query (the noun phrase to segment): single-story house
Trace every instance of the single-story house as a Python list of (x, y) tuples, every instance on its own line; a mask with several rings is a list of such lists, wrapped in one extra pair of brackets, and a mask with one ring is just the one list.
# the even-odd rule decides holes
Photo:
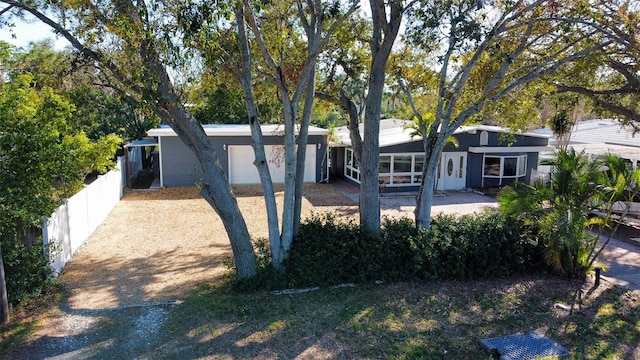
[[(249, 124), (211, 124), (202, 126), (211, 140), (219, 158), (222, 167), (226, 173), (231, 184), (260, 184), (260, 179), (257, 169), (253, 163), (255, 158)], [(148, 131), (147, 135), (157, 139), (159, 177), (161, 187), (191, 186), (198, 183), (202, 176), (202, 169), (193, 152), (188, 148), (171, 128), (165, 125)], [(319, 182), (325, 179), (327, 175), (327, 130), (315, 127), (310, 127), (307, 148), (304, 178), (306, 182)], [(284, 125), (262, 125), (262, 133), (264, 138), (265, 150), (272, 178), (275, 183), (282, 183), (284, 179), (284, 152), (283, 139)]]
[[(436, 184), (436, 190), (455, 190), (459, 189), (504, 186), (518, 181), (529, 182), (532, 171), (537, 168), (539, 152), (549, 151), (549, 136), (544, 134), (522, 133), (512, 133), (507, 129), (493, 126), (474, 125), (460, 127), (453, 135), (458, 145), (446, 145), (441, 157)], [(412, 136), (413, 130), (407, 127), (413, 122), (397, 119), (383, 119), (380, 124), (380, 152), (379, 171), (380, 183), (384, 185), (383, 191), (416, 191), (420, 185), (424, 160), (423, 142), (421, 136)], [(360, 184), (360, 171), (354, 158), (348, 127), (339, 127), (335, 131), (330, 154), (331, 162), (330, 171), (331, 177), (340, 177), (354, 184)]]
[[(605, 154), (613, 154), (627, 160), (634, 168), (640, 167), (640, 135), (635, 136), (633, 129), (623, 126), (619, 120), (611, 119), (595, 119), (578, 122), (573, 126), (568, 146), (579, 152), (583, 151), (589, 156), (597, 156)], [(538, 133), (542, 133), (553, 136), (550, 129), (535, 130)], [(555, 147), (558, 142), (553, 137), (549, 143)], [(551, 158), (552, 153), (542, 154), (547, 158)], [(549, 171), (547, 166), (545, 171)]]

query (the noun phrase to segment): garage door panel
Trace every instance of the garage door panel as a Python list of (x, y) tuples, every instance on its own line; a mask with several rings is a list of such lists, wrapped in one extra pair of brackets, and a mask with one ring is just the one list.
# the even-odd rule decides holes
[[(239, 145), (237, 146), (229, 146), (229, 179), (231, 184), (260, 184), (260, 179), (257, 169), (254, 164), (255, 156), (252, 147), (247, 145)], [(285, 174), (284, 157), (284, 151), (283, 146), (265, 145), (265, 153), (273, 183), (283, 183)], [(305, 164), (305, 182), (315, 182), (316, 174), (315, 170), (316, 158), (316, 147), (313, 145), (307, 145), (307, 151)]]

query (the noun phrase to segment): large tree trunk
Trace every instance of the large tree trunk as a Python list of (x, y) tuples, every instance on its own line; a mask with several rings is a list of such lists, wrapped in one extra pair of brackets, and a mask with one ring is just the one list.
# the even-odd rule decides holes
[(306, 149), (308, 142), (308, 136), (311, 114), (313, 107), (313, 103), (315, 95), (315, 83), (316, 85), (315, 69), (313, 69), (307, 87), (300, 128), (297, 141), (297, 148), (296, 171), (297, 177), (295, 187), (295, 195), (293, 233), (294, 238), (299, 233), (302, 210), (302, 199), (303, 195), (306, 153)]
[(379, 159), (379, 126), (381, 114), (381, 107), (386, 71), (386, 65), (399, 30), (403, 10), (401, 1), (391, 1), (389, 5), (390, 13), (387, 23), (387, 6), (383, 0), (370, 0), (371, 11), (372, 15), (373, 33), (370, 42), (372, 53), (372, 62), (368, 84), (368, 92), (365, 103), (364, 133), (360, 166), (361, 172), (361, 181), (359, 209), (360, 213), (360, 223), (365, 227), (371, 230), (378, 231), (380, 227), (379, 173), (378, 169)]
[(0, 324), (4, 324), (4, 323), (8, 322), (10, 316), (8, 299), (6, 287), (6, 279), (5, 275), (3, 259), (2, 255), (1, 246), (0, 247)]
[(202, 167), (204, 175), (201, 186), (201, 194), (221, 218), (229, 237), (233, 252), (236, 269), (236, 277), (241, 278), (249, 278), (257, 275), (257, 261), (248, 230), (227, 177), (221, 166), (216, 152), (211, 142), (199, 122), (191, 115), (186, 110), (178, 100), (172, 83), (166, 71), (152, 42), (142, 41), (140, 52), (152, 75), (153, 79), (157, 81), (155, 90), (156, 98), (156, 111), (161, 118), (170, 125), (179, 137), (194, 153)]
[[(235, 68), (231, 68), (241, 84), (245, 99), (245, 103), (249, 120), (253, 142), (254, 153), (255, 157), (254, 164), (257, 168), (263, 189), (263, 195), (265, 202), (265, 210), (267, 214), (270, 247), (272, 254), (272, 259), (278, 259), (282, 257), (280, 253), (280, 236), (277, 204), (275, 198), (275, 192), (265, 153), (263, 137), (256, 100), (252, 90), (252, 58), (249, 43), (245, 26), (245, 18), (244, 7), (242, 3), (238, 3), (236, 7), (236, 22), (241, 59), (240, 69)], [(275, 260), (271, 262), (278, 268), (280, 267)]]
[(420, 227), (429, 228), (430, 226), (432, 202), (433, 202), (433, 193), (435, 189), (435, 185), (437, 174), (437, 168), (439, 164), (439, 154), (436, 159), (433, 155), (428, 155), (428, 159), (425, 155), (425, 163), (423, 167), (423, 173), (422, 180), (416, 201), (415, 216), (415, 220), (416, 226)]

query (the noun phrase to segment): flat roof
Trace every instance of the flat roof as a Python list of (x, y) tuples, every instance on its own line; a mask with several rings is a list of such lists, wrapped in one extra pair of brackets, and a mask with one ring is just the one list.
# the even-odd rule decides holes
[[(412, 136), (414, 130), (409, 128), (413, 123), (413, 121), (397, 119), (382, 119), (380, 122), (380, 132), (379, 137), (380, 147), (384, 147), (422, 140), (422, 136)], [(482, 131), (506, 133), (511, 133), (511, 129), (496, 126), (478, 125), (460, 126), (453, 134), (468, 133), (473, 133), (478, 131)], [(348, 126), (343, 126), (336, 129), (335, 133), (337, 140), (331, 145), (336, 147), (343, 146), (350, 146), (351, 142)], [(550, 138), (548, 134), (514, 132), (518, 135), (541, 138)], [(363, 131), (363, 124), (360, 124), (360, 131)]]
[[(251, 130), (249, 124), (203, 124), (202, 126), (208, 136), (251, 136)], [(284, 125), (275, 124), (277, 125), (261, 125), (262, 133), (265, 136), (282, 136), (284, 132)], [(167, 125), (163, 125), (159, 128), (151, 129), (147, 131), (147, 135), (156, 137), (167, 136), (177, 136), (174, 130)], [(317, 127), (309, 126), (309, 135), (327, 135), (330, 131)]]

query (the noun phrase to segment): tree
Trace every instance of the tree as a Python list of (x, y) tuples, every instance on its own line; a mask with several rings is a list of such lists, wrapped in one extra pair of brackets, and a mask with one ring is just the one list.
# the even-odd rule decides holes
[[(294, 237), (299, 229), (300, 223), (307, 139), (315, 91), (315, 70), (318, 56), (335, 29), (357, 8), (357, 3), (352, 3), (345, 11), (341, 10), (338, 1), (329, 5), (333, 13), (329, 14), (325, 13), (325, 6), (320, 1), (296, 2), (296, 10), (299, 23), (304, 33), (299, 39), (289, 31), (286, 38), (274, 37), (276, 46), (267, 44), (265, 34), (258, 22), (252, 1), (247, 1), (237, 6), (235, 14), (238, 39), (241, 55), (241, 68), (233, 69), (243, 88), (254, 144), (255, 159), (254, 163), (258, 169), (263, 187), (269, 223), (269, 235), (273, 264), (275, 268), (282, 271)], [(278, 231), (278, 218), (273, 185), (265, 156), (258, 111), (253, 91), (252, 72), (253, 67), (249, 40), (244, 23), (248, 24), (266, 67), (270, 73), (270, 77), (277, 86), (284, 124), (284, 150), (285, 158), (284, 201), (282, 217), (282, 232)], [(305, 54), (298, 54), (302, 59), (298, 63), (286, 64), (284, 51), (293, 49), (279, 42), (290, 42), (296, 46), (306, 46)], [(269, 12), (263, 12), (262, 16), (270, 16)], [(289, 23), (289, 17), (285, 16), (285, 23)], [(270, 24), (279, 24), (277, 19)], [(274, 57), (273, 50), (279, 55)], [(304, 38), (304, 43), (297, 42)]]
[(158, 125), (158, 119), (140, 102), (111, 87), (105, 77), (96, 72), (93, 64), (66, 50), (55, 50), (50, 41), (38, 43), (32, 43), (24, 50), (14, 52), (11, 59), (7, 61), (8, 79), (27, 73), (34, 77), (33, 85), (38, 88), (47, 87), (54, 89), (59, 94), (71, 100), (75, 107), (69, 125), (76, 131), (83, 131), (92, 141), (109, 134), (114, 134), (126, 140), (143, 139), (146, 135), (146, 130)]
[[(325, 73), (325, 80), (322, 91), (317, 94), (319, 98), (333, 103), (341, 107), (349, 116), (348, 124), (352, 146), (361, 174), (359, 204), (360, 224), (373, 231), (380, 231), (380, 208), (378, 170), (379, 146), (379, 128), (385, 84), (387, 66), (394, 44), (399, 32), (404, 10), (403, 1), (392, 1), (370, 0), (371, 23), (357, 19), (352, 23), (351, 32), (337, 38), (347, 40), (336, 43), (332, 50), (335, 55), (334, 61)], [(371, 31), (370, 37), (366, 40), (369, 48), (365, 51), (359, 44), (359, 37), (366, 31)], [(360, 110), (364, 108), (364, 123), (363, 134), (359, 130)], [(343, 76), (337, 72), (338, 68), (345, 72)], [(371, 60), (365, 65), (367, 57)], [(363, 106), (359, 106), (361, 100)]]
[[(613, 1), (595, 1), (591, 7), (589, 16), (600, 24), (604, 30), (601, 35), (613, 41), (612, 46), (603, 49), (594, 57), (582, 60), (566, 70), (561, 78), (555, 79), (554, 83), (558, 92), (578, 94), (592, 101), (596, 111), (603, 115), (619, 117), (625, 125), (633, 127), (636, 131), (640, 130), (640, 51), (640, 44), (637, 33), (640, 20), (640, 9), (632, 2), (623, 0)], [(582, 28), (583, 33), (586, 37), (591, 35), (586, 28)]]
[[(15, 304), (33, 292), (38, 292), (46, 285), (49, 275), (48, 260), (43, 257), (43, 246), (35, 234), (42, 224), (41, 217), (52, 213), (60, 203), (62, 198), (70, 195), (84, 184), (85, 174), (96, 170), (105, 171), (114, 164), (113, 157), (121, 141), (115, 134), (102, 139), (95, 143), (90, 142), (82, 133), (73, 135), (68, 124), (74, 109), (73, 104), (47, 87), (38, 88), (30, 75), (14, 76), (11, 81), (0, 85), (0, 253), (2, 267), (0, 275), (6, 274), (7, 281), (0, 280), (0, 298)], [(6, 313), (3, 309), (2, 314), (6, 320)]]
[(386, 66), (401, 25), (404, 9), (402, 1), (395, 1), (370, 0), (372, 23), (372, 35), (369, 41), (372, 57), (367, 87), (368, 91), (365, 99), (364, 130), (362, 137), (358, 134), (356, 141), (362, 140), (360, 159), (361, 182), (359, 207), (361, 224), (367, 228), (377, 232), (380, 227), (379, 169), (379, 126), (381, 114), (381, 107), (385, 84)]
[(589, 39), (574, 31), (578, 28), (591, 30), (595, 32), (606, 31), (582, 14), (584, 3), (580, 1), (558, 2), (545, 0), (527, 1), (523, 0), (489, 5), (475, 0), (457, 1), (437, 0), (433, 1), (422, 1), (413, 11), (407, 30), (411, 44), (425, 51), (425, 55), (434, 58), (433, 63), (438, 69), (437, 102), (435, 112), (435, 121), (428, 126), (423, 123), (425, 161), (422, 180), (416, 207), (416, 222), (418, 226), (429, 227), (434, 185), (437, 167), (447, 138), (459, 127), (470, 120), (488, 106), (499, 101), (512, 92), (543, 77), (572, 62), (587, 57), (611, 44), (611, 39), (593, 36)]
[[(64, 17), (73, 28), (68, 29), (42, 12), (38, 3), (29, 3), (13, 0), (1, 1), (16, 11), (30, 13), (66, 38), (84, 59), (91, 60), (101, 73), (109, 77), (121, 93), (129, 95), (137, 101), (144, 101), (151, 104), (156, 115), (171, 127), (187, 146), (191, 148), (202, 166), (204, 176), (200, 190), (201, 194), (221, 218), (229, 237), (234, 256), (237, 278), (248, 278), (254, 276), (257, 270), (256, 259), (245, 222), (241, 214), (229, 183), (220, 165), (217, 154), (201, 126), (185, 108), (162, 60), (174, 59), (176, 44), (172, 43), (178, 30), (175, 26), (178, 22), (167, 21), (161, 16), (176, 16), (174, 4), (153, 2), (150, 7), (144, 0), (134, 3), (130, 1), (120, 2), (118, 6), (100, 5), (82, 1), (72, 4), (51, 5), (51, 9), (65, 13)], [(180, 62), (173, 63), (178, 67)], [(170, 33), (174, 35), (162, 37)], [(104, 38), (103, 34), (111, 35)]]

